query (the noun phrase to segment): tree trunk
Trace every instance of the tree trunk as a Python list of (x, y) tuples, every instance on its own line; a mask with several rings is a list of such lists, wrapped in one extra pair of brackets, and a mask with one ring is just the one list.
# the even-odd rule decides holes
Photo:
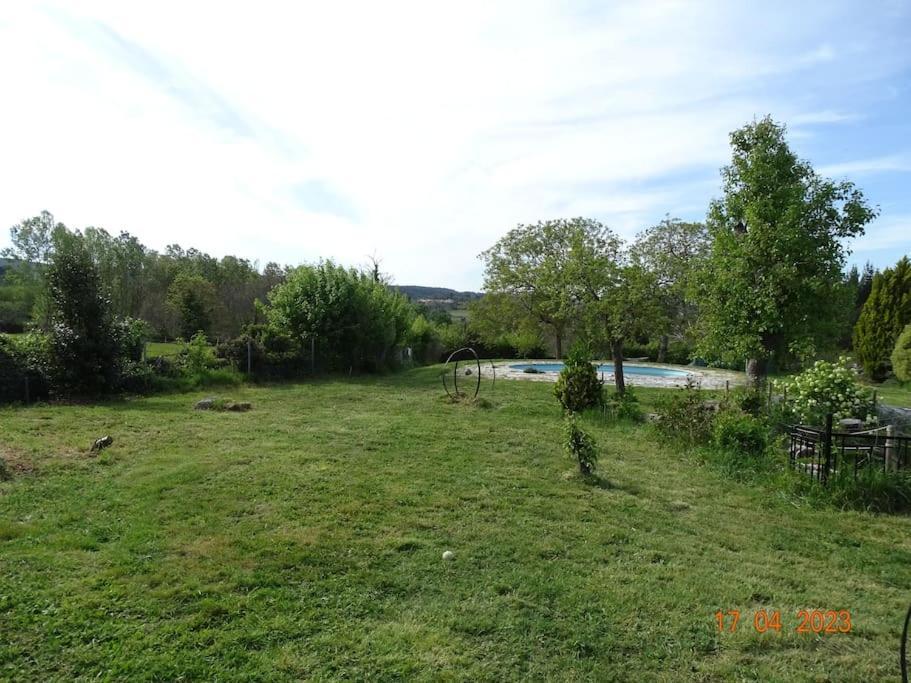
[(751, 358), (746, 361), (746, 372), (749, 386), (753, 388), (757, 388), (761, 386), (766, 376), (767, 370), (767, 365), (764, 359)]
[(660, 341), (659, 345), (657, 358), (657, 362), (662, 363), (666, 361), (669, 339), (668, 335), (662, 335)]
[(562, 341), (563, 341), (561, 332), (555, 332), (555, 354), (557, 359), (561, 359), (563, 354), (562, 353)]
[(620, 395), (625, 394), (625, 384), (623, 366), (623, 340), (616, 340), (611, 342), (611, 347), (614, 369), (614, 375), (616, 391)]

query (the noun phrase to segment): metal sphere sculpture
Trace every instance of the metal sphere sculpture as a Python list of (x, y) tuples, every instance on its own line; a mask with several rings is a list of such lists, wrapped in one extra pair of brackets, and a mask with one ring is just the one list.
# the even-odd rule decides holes
[[(444, 389), (449, 397), (455, 400), (469, 396), (473, 399), (477, 397), (481, 387), (482, 369), (481, 360), (475, 350), (470, 347), (463, 347), (451, 353), (445, 362), (441, 377)], [(490, 362), (493, 384), (495, 384), (496, 375), (494, 363)]]

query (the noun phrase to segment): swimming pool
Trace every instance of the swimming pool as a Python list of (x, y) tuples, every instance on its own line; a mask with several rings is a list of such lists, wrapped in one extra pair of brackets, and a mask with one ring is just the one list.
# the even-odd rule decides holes
[[(624, 375), (635, 375), (657, 377), (682, 378), (687, 377), (690, 373), (681, 370), (659, 367), (634, 365), (624, 363)], [(560, 372), (564, 365), (561, 361), (551, 363), (535, 363), (513, 364), (509, 366), (512, 370), (523, 371), (529, 368), (533, 368), (541, 372), (552, 373)], [(596, 365), (596, 369), (599, 374), (613, 375), (613, 364)]]

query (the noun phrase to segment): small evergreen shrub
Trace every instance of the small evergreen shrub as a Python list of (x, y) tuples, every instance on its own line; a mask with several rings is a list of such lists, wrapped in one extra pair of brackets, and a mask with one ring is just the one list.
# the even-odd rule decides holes
[(891, 356), (892, 369), (896, 377), (902, 383), (911, 382), (911, 323), (904, 328), (897, 341)]
[(565, 410), (571, 412), (579, 412), (588, 408), (600, 406), (603, 402), (602, 389), (602, 383), (594, 366), (591, 362), (591, 353), (588, 347), (582, 344), (576, 344), (565, 360), (564, 367), (561, 371), (554, 388), (554, 393)]
[(836, 362), (818, 361), (810, 368), (789, 380), (778, 382), (777, 387), (782, 393), (786, 394), (788, 407), (803, 424), (823, 425), (827, 414), (832, 413), (836, 421), (847, 418), (859, 418), (871, 424), (877, 420), (872, 413), (872, 397), (870, 392), (857, 384), (854, 373), (849, 366), (847, 358), (842, 357)]
[(565, 418), (564, 435), (564, 449), (568, 455), (574, 459), (578, 464), (580, 471), (583, 475), (589, 475), (594, 472), (597, 461), (597, 450), (594, 440), (580, 425), (576, 413), (570, 411)]

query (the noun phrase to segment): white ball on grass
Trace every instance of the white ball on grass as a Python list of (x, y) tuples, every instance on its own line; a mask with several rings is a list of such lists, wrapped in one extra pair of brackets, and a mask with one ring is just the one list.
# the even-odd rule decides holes
[(454, 559), (454, 553), (448, 550), (443, 552), (442, 557), (445, 560), (449, 561)]

